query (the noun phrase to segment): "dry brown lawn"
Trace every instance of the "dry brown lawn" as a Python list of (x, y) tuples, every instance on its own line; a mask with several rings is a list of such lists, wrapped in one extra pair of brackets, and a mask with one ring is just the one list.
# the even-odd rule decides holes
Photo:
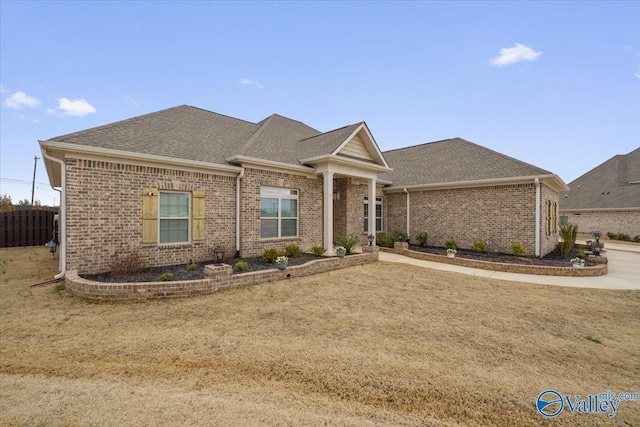
[[(92, 303), (74, 298), (55, 285), (30, 289), (29, 284), (50, 278), (58, 266), (43, 248), (1, 249), (2, 281), (0, 288), (0, 425), (150, 425), (295, 425), (416, 425), (437, 426), (488, 425), (640, 425), (640, 402), (622, 402), (614, 419), (599, 415), (571, 414), (566, 410), (552, 421), (543, 419), (534, 408), (538, 394), (549, 388), (569, 394), (640, 391), (640, 292), (549, 287), (485, 279), (381, 262), (317, 276), (265, 284), (196, 298), (121, 304)], [(602, 340), (601, 345), (585, 339), (587, 335)]]

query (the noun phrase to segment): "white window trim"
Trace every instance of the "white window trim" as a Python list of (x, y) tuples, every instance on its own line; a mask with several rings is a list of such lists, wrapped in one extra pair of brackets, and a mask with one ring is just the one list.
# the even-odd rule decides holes
[[(300, 203), (299, 197), (300, 191), (295, 188), (276, 187), (266, 186), (260, 186), (260, 205), (262, 202), (262, 198), (273, 198), (278, 199), (278, 213), (277, 217), (262, 217), (261, 208), (260, 209), (260, 240), (295, 239), (299, 238), (299, 225), (300, 221), (299, 217)], [(262, 237), (262, 220), (277, 220), (278, 224), (277, 228), (278, 232), (278, 236), (274, 237)], [(296, 200), (296, 217), (281, 217), (282, 206), (281, 199)], [(282, 219), (296, 219), (296, 232), (295, 236), (281, 236), (282, 228)], [(263, 189), (276, 190), (278, 193), (263, 193)], [(286, 191), (296, 191), (295, 195), (283, 193)]]
[[(192, 195), (190, 192), (180, 191), (172, 191), (158, 190), (158, 204), (157, 211), (158, 225), (157, 229), (158, 237), (158, 246), (164, 246), (179, 245), (190, 244), (192, 241), (192, 204)], [(161, 194), (163, 193), (187, 194), (188, 204), (188, 213), (187, 217), (163, 217), (161, 214)], [(174, 219), (182, 220), (187, 219), (188, 224), (187, 235), (187, 241), (175, 242), (161, 242), (161, 224), (162, 220), (171, 220)]]
[[(382, 199), (382, 197), (376, 197), (376, 206), (380, 205), (381, 207), (381, 215), (380, 217), (376, 216), (375, 220), (377, 225), (377, 220), (380, 219), (380, 230), (376, 229), (376, 233), (382, 232), (384, 229), (384, 209)], [(365, 195), (364, 199), (364, 203), (368, 208), (368, 203), (369, 197)], [(368, 209), (365, 211), (367, 212), (365, 216), (364, 215), (364, 220), (367, 220), (367, 225), (368, 223)], [(365, 233), (368, 233), (368, 231), (362, 231)], [(364, 230), (364, 226), (363, 229)]]

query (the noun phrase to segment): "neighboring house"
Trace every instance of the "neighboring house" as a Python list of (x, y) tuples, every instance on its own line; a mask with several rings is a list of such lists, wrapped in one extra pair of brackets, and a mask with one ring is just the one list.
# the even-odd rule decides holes
[(578, 232), (587, 233), (594, 231), (618, 233), (626, 233), (632, 238), (640, 233), (640, 147), (625, 155), (616, 155), (573, 181), (569, 185), (569, 190), (560, 194), (560, 214), (563, 220), (578, 225)]
[(450, 140), (382, 153), (364, 122), (323, 133), (304, 124), (275, 114), (256, 124), (188, 106), (180, 106), (39, 142), (51, 184), (63, 191), (61, 211), (61, 264), (64, 269), (76, 269), (81, 273), (109, 271), (111, 255), (129, 246), (139, 247), (151, 267), (210, 259), (213, 247), (222, 246), (228, 255), (258, 256), (264, 249), (296, 244), (305, 250), (320, 244), (332, 252), (338, 237), (357, 233), (365, 244), (369, 230), (388, 231), (430, 232), (433, 244), (440, 245), (450, 236), (458, 238), (461, 247), (470, 247), (476, 237), (486, 239), (491, 249), (508, 253), (510, 244), (520, 241), (531, 255), (543, 255), (551, 251), (557, 240), (555, 212), (542, 210), (547, 202), (557, 204), (558, 192), (568, 187), (554, 174), (459, 139)]

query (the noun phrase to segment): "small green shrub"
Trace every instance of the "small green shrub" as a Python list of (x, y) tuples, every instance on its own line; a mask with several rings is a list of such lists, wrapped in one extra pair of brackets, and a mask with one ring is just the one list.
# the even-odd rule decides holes
[(510, 250), (513, 255), (520, 256), (524, 256), (527, 252), (525, 248), (518, 242), (516, 243), (515, 243), (510, 246)]
[(239, 261), (235, 263), (234, 267), (239, 271), (247, 271), (248, 267), (248, 263), (244, 261)]
[(285, 248), (285, 255), (288, 257), (298, 257), (302, 255), (302, 252), (299, 246), (295, 244), (290, 244), (292, 245), (287, 245)]
[(321, 246), (313, 246), (311, 249), (311, 251), (314, 255), (319, 256), (323, 255), (326, 251), (326, 248), (325, 248)]
[(428, 234), (427, 232), (423, 232), (416, 235), (416, 239), (421, 247), (426, 247), (428, 242)]
[(174, 278), (174, 274), (171, 272), (165, 272), (158, 277), (159, 281), (169, 281), (173, 279)]
[(346, 251), (346, 255), (351, 255), (354, 247), (359, 244), (361, 238), (357, 235), (353, 234), (354, 235), (344, 236), (339, 238), (338, 241), (339, 245), (344, 247)]
[(192, 262), (186, 265), (186, 269), (189, 271), (193, 271), (197, 269), (198, 268), (198, 264), (194, 262)]
[(640, 242), (640, 235), (636, 235), (635, 237), (634, 235), (633, 241), (636, 242)]
[(450, 237), (452, 238), (445, 240), (445, 247), (448, 249), (454, 249), (454, 250), (458, 248), (458, 245), (456, 240), (454, 237)]
[(610, 232), (607, 232), (607, 237), (611, 240), (616, 240), (618, 239), (618, 235), (614, 233)]
[(625, 233), (619, 233), (617, 237), (618, 237), (618, 240), (625, 241), (629, 241), (631, 240), (629, 235)]
[(408, 235), (403, 232), (398, 231), (394, 231), (391, 235), (391, 236), (394, 241), (393, 243), (398, 242), (404, 242), (408, 240)]
[(585, 258), (586, 255), (584, 250), (581, 248), (580, 248), (575, 251), (575, 253), (576, 257), (583, 258)]
[(487, 251), (487, 245), (486, 241), (480, 238), (479, 238), (475, 240), (473, 244), (473, 248), (474, 252), (479, 253), (483, 253)]
[(274, 264), (276, 260), (280, 255), (279, 251), (273, 248), (269, 249), (265, 249), (262, 254), (261, 257), (262, 260), (269, 263)]
[(390, 235), (386, 233), (382, 232), (376, 234), (376, 241), (378, 246), (384, 247), (388, 247), (393, 248), (394, 243)]
[(560, 235), (562, 239), (562, 243), (560, 249), (563, 258), (567, 257), (573, 249), (576, 240), (578, 227), (576, 224), (566, 223), (565, 225), (564, 223), (560, 225)]

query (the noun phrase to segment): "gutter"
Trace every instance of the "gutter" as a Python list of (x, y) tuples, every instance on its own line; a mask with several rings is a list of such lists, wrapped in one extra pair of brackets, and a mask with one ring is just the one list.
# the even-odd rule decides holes
[(243, 167), (240, 173), (236, 179), (236, 252), (235, 257), (240, 257), (240, 243), (241, 245), (240, 237), (241, 229), (240, 220), (241, 206), (240, 208), (241, 192), (241, 180), (245, 174), (245, 170)]
[(410, 195), (409, 191), (405, 188), (403, 189), (404, 193), (406, 193), (406, 226), (407, 238), (410, 238)]
[(535, 201), (535, 256), (540, 258), (540, 221), (541, 211), (540, 213), (541, 205), (541, 198), (540, 183), (539, 178), (536, 177), (534, 180), (536, 190)]
[(43, 155), (46, 159), (60, 164), (61, 170), (61, 186), (59, 191), (52, 184), (51, 188), (60, 193), (59, 231), (60, 248), (59, 265), (60, 273), (54, 276), (54, 279), (60, 279), (64, 277), (66, 272), (66, 195), (66, 166), (64, 161), (51, 156), (47, 153), (46, 149), (41, 150)]

